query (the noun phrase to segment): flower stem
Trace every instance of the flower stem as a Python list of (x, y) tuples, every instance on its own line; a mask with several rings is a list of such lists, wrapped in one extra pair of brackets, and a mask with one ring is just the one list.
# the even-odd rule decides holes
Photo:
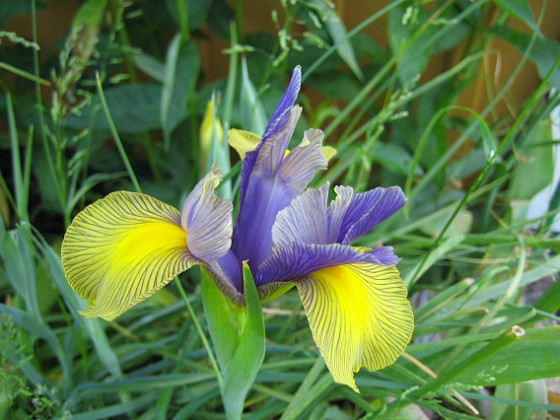
[(136, 192), (141, 192), (141, 189), (135, 174), (128, 158), (125, 150), (112, 118), (105, 97), (101, 84), (101, 81), (98, 73), (96, 73), (96, 78), (97, 88), (101, 105), (104, 112), (111, 132), (120, 155), (122, 159), (128, 174)]
[(193, 309), (191, 304), (181, 283), (179, 279), (175, 277), (175, 282), (178, 289), (186, 305), (193, 322), (209, 358), (216, 375), (218, 382), (220, 390), (224, 389), (223, 388), (223, 379), (216, 360), (213, 354), (212, 350)]

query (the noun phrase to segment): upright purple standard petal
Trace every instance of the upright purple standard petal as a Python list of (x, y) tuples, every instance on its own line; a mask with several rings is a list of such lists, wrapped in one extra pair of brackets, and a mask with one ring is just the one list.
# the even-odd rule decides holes
[(301, 85), (301, 67), (297, 66), (294, 71), (289, 85), (281, 99), (266, 128), (260, 143), (254, 151), (247, 153), (243, 163), (243, 167), (241, 172), (240, 191), (242, 205), (243, 203), (248, 181), (262, 146), (267, 138), (274, 132), (283, 131), (282, 128), (288, 124), (290, 117), (291, 110), (299, 93)]
[(295, 70), (289, 86), (271, 120), (260, 143), (254, 151), (246, 154), (242, 170), (240, 210), (233, 238), (233, 250), (239, 261), (247, 261), (254, 270), (272, 251), (272, 237), (271, 230), (278, 212), (287, 206), (307, 185), (318, 170), (326, 168), (327, 162), (321, 150), (323, 135), (319, 130), (309, 130), (301, 144), (286, 155), (287, 148), (300, 115), (301, 108), (293, 105), (298, 92), (301, 79), (301, 72), (298, 66)]
[(300, 91), (302, 74), (301, 73), (301, 68), (298, 64), (294, 70), (288, 87), (284, 93), (265, 130), (263, 137), (264, 138), (268, 137), (268, 135), (276, 130), (276, 126), (282, 124), (282, 119), (285, 118), (288, 111), (294, 104)]

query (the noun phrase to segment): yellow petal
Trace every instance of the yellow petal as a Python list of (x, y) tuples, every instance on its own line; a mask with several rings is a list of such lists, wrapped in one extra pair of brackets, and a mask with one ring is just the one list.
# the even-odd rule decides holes
[(70, 284), (77, 294), (88, 301), (89, 309), (82, 314), (89, 318), (100, 317), (108, 320), (112, 320), (139, 302), (144, 300), (171, 281), (176, 276), (197, 261), (187, 250), (186, 233), (181, 227), (181, 215), (178, 210), (148, 195), (123, 191), (113, 193), (87, 207), (77, 215), (67, 230), (62, 245), (62, 263), (65, 274)]
[(297, 287), (307, 315), (314, 339), (324, 359), (336, 382), (347, 385), (358, 392), (353, 374), (363, 367), (371, 371), (379, 370), (393, 363), (405, 349), (410, 340), (413, 329), (413, 313), (407, 298), (407, 290), (395, 267), (390, 267), (363, 263), (337, 266), (319, 270), (297, 282)]
[(329, 161), (337, 154), (337, 150), (333, 147), (329, 146), (323, 146), (322, 149), (323, 154), (327, 160), (328, 161)]
[(236, 150), (239, 155), (241, 159), (244, 159), (247, 152), (254, 150), (257, 146), (261, 138), (260, 136), (254, 133), (248, 131), (237, 129), (230, 129), (228, 132), (228, 142), (230, 146)]

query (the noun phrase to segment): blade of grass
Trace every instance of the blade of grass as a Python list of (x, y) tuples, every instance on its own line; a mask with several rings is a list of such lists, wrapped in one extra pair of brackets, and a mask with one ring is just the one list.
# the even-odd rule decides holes
[(101, 106), (107, 120), (112, 135), (116, 145), (119, 153), (127, 172), (130, 179), (136, 192), (141, 192), (141, 189), (135, 174), (133, 170), (113, 120), (105, 98), (99, 75), (99, 73), (96, 73), (96, 83)]

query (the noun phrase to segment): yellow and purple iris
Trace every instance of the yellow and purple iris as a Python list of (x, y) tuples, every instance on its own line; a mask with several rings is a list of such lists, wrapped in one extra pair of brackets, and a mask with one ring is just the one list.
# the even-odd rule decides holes
[(201, 264), (212, 276), (221, 290), (235, 303), (243, 304), (242, 263), (248, 262), (262, 300), (268, 300), (295, 286), (301, 298), (315, 341), (335, 380), (357, 390), (353, 375), (362, 367), (375, 371), (393, 363), (409, 343), (413, 328), (413, 317), (405, 286), (395, 266), (398, 260), (391, 247), (355, 248), (350, 243), (370, 230), (404, 206), (406, 199), (400, 188), (378, 188), (362, 193), (354, 193), (351, 187), (335, 186), (336, 198), (328, 204), (328, 183), (317, 189), (305, 189), (316, 173), (328, 165), (322, 146), (323, 133), (319, 130), (308, 130), (300, 145), (286, 152), (302, 109), (294, 104), (300, 89), (302, 71), (297, 67), (291, 81), (256, 148), (245, 155), (241, 174), (239, 215), (234, 230), (231, 221), (232, 203), (213, 194), (221, 177), (216, 167), (198, 183), (185, 201), (182, 212), (148, 195), (128, 192), (115, 192), (85, 208), (69, 226), (62, 245), (62, 262), (65, 273), (73, 289), (90, 304), (85, 316), (111, 320), (157, 291), (193, 264)]

